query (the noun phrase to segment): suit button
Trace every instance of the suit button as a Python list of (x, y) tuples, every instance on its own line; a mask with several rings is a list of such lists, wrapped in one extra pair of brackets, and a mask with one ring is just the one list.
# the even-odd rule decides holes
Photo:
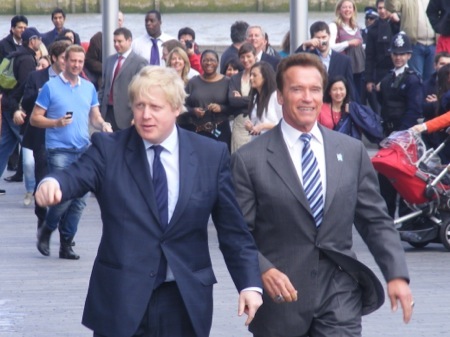
[(150, 274), (151, 277), (155, 277), (156, 275), (157, 274), (152, 271)]
[(317, 271), (316, 270), (312, 270), (310, 274), (312, 278), (315, 278), (317, 275)]

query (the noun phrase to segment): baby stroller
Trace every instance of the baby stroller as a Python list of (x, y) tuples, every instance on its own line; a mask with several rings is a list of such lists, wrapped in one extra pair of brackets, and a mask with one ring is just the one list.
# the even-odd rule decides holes
[(372, 159), (375, 169), (389, 179), (398, 193), (404, 200), (410, 212), (403, 211), (395, 221), (401, 240), (408, 242), (412, 247), (421, 248), (432, 242), (441, 243), (450, 251), (450, 175), (446, 175), (450, 170), (450, 164), (446, 166), (441, 165), (438, 153), (450, 139), (450, 135), (437, 149), (427, 149), (419, 134), (409, 130), (405, 131), (394, 132), (380, 143), (381, 148)]

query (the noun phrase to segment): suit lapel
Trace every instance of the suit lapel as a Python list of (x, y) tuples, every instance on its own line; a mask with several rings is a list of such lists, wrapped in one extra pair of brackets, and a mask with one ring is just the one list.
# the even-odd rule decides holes
[(330, 206), (332, 200), (333, 200), (340, 182), (343, 168), (344, 160), (348, 160), (348, 158), (344, 158), (342, 152), (339, 148), (340, 148), (340, 142), (334, 137), (332, 132), (320, 126), (318, 127), (321, 129), (324, 141), (325, 160), (326, 166), (326, 192), (324, 212), (324, 216), (326, 216), (326, 213)]
[(178, 200), (171, 219), (169, 223), (169, 228), (171, 227), (177, 222), (187, 206), (195, 184), (198, 166), (198, 160), (195, 148), (194, 149), (186, 131), (178, 128), (179, 142), (179, 189), (180, 187)]
[(281, 124), (278, 124), (272, 138), (269, 142), (267, 149), (268, 153), (268, 162), (275, 172), (282, 180), (286, 186), (293, 194), (303, 207), (310, 213), (310, 207), (303, 190), (293, 163), (290, 159), (290, 155), (283, 138), (281, 130)]
[(148, 161), (145, 148), (141, 138), (133, 127), (131, 131), (125, 154), (125, 161), (127, 166), (130, 171), (132, 179), (135, 181), (143, 197), (155, 219), (155, 221), (159, 222), (159, 215), (154, 194)]

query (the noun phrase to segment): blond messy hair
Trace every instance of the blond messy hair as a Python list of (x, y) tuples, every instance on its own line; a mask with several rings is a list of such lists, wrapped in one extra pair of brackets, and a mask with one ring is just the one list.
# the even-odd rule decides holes
[(182, 110), (185, 100), (186, 94), (183, 81), (173, 68), (169, 68), (157, 66), (146, 66), (141, 69), (139, 73), (134, 76), (128, 87), (128, 94), (131, 105), (136, 99), (140, 97), (148, 97), (152, 91), (152, 88), (159, 87), (163, 92), (167, 100), (173, 109), (178, 109)]

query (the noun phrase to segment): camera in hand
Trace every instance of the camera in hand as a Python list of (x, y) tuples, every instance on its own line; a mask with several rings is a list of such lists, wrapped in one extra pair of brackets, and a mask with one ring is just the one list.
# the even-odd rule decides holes
[(65, 118), (69, 119), (72, 118), (73, 114), (73, 112), (71, 111), (67, 111), (69, 112), (66, 112)]
[(192, 40), (186, 40), (185, 43), (185, 45), (187, 49), (191, 49), (193, 47), (193, 43)]

